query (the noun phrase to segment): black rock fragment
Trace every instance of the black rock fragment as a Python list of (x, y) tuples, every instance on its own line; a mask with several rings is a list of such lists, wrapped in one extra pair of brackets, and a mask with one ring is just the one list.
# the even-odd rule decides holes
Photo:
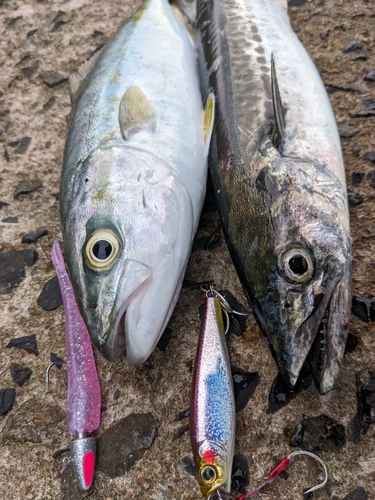
[(25, 265), (30, 266), (34, 265), (38, 257), (36, 250), (26, 249), (24, 250), (11, 250), (4, 253), (0, 253), (0, 294), (11, 293), (14, 287), (19, 284), (25, 275)]
[(361, 100), (362, 103), (366, 109), (375, 109), (375, 99), (373, 98), (365, 98)]
[(350, 59), (351, 61), (362, 60), (368, 60), (369, 58), (370, 57), (365, 54), (359, 54), (355, 56)]
[(32, 335), (27, 336), (11, 339), (10, 341), (7, 345), (6, 348), (12, 348), (12, 347), (25, 350), (29, 353), (33, 353), (37, 356), (39, 356), (39, 353), (37, 345), (36, 335), (34, 334)]
[(210, 280), (198, 282), (192, 280), (186, 279), (183, 280), (182, 288), (187, 288), (189, 289), (200, 290), (202, 286), (203, 288), (204, 286), (206, 290), (209, 286), (209, 285), (213, 285), (215, 283), (211, 280)]
[(182, 411), (176, 414), (174, 421), (180, 421), (184, 419), (189, 417), (190, 415), (190, 410), (189, 408), (187, 409)]
[(45, 112), (52, 108), (55, 103), (56, 103), (57, 99), (55, 96), (52, 96), (43, 106), (42, 111)]
[(5, 148), (4, 153), (4, 157), (7, 162), (10, 162), (10, 158), (9, 153)]
[(238, 454), (233, 457), (232, 476), (232, 485), (233, 489), (243, 494), (247, 493), (246, 492), (246, 488), (249, 484), (249, 467), (247, 458), (243, 454)]
[(369, 372), (370, 379), (367, 384), (361, 380), (361, 373), (356, 373), (356, 385), (357, 389), (356, 393), (357, 407), (357, 411), (350, 423), (349, 430), (349, 439), (356, 444), (361, 441), (361, 436), (366, 435), (370, 425), (375, 423), (375, 372)]
[(350, 206), (354, 206), (359, 205), (363, 203), (363, 197), (358, 191), (354, 191), (348, 190), (347, 192), (348, 202)]
[(5, 206), (9, 206), (9, 203), (4, 202), (0, 201), (0, 209), (4, 208)]
[(266, 413), (269, 414), (273, 414), (288, 404), (303, 391), (309, 388), (312, 383), (313, 378), (312, 375), (305, 365), (303, 366), (296, 384), (294, 388), (290, 388), (279, 372), (272, 385), (269, 396), (269, 404)]
[[(56, 368), (61, 369), (63, 365), (64, 359), (60, 357), (55, 353), (50, 352), (50, 361), (57, 364), (55, 364)], [(57, 362), (62, 362), (60, 363)]]
[(351, 17), (353, 19), (359, 17), (364, 17), (366, 16), (366, 12), (364, 11), (362, 12), (353, 14)]
[(346, 442), (346, 436), (345, 427), (333, 419), (323, 414), (318, 416), (305, 418), (298, 424), (290, 441), (290, 446), (299, 447), (310, 452), (325, 451), (336, 451), (344, 446)]
[(22, 19), (22, 16), (17, 16), (9, 20), (7, 26), (8, 24), (8, 28), (9, 27), (15, 24), (18, 20)]
[(352, 183), (355, 184), (359, 184), (361, 183), (364, 176), (364, 173), (362, 172), (358, 172), (356, 171), (352, 173)]
[(355, 51), (363, 49), (362, 48), (362, 43), (354, 41), (351, 41), (343, 50), (343, 52), (346, 53)]
[(111, 478), (119, 477), (129, 471), (136, 461), (142, 457), (146, 449), (150, 448), (156, 437), (160, 423), (151, 413), (141, 414), (137, 414), (133, 413), (122, 419), (106, 431), (99, 437), (97, 442), (98, 448), (98, 454), (97, 469)]
[(375, 81), (375, 70), (371, 69), (366, 69), (364, 77), (364, 80), (371, 81)]
[(357, 487), (357, 488), (351, 491), (343, 500), (368, 500), (368, 498), (369, 498), (367, 493), (363, 487)]
[(21, 58), (15, 65), (16, 66), (17, 66), (23, 63), (23, 62), (29, 58), (30, 58), (31, 54), (30, 52), (26, 52)]
[(52, 196), (57, 200), (61, 199), (60, 198), (60, 193), (52, 193)]
[(171, 328), (167, 327), (166, 327), (158, 343), (157, 344), (158, 349), (163, 352), (165, 352), (170, 341), (172, 337), (173, 331)]
[(375, 151), (369, 151), (364, 154), (363, 158), (368, 160), (372, 162), (375, 162)]
[(346, 343), (345, 350), (345, 354), (346, 354), (354, 352), (358, 344), (358, 340), (357, 335), (353, 332), (349, 331), (349, 332)]
[(340, 137), (344, 138), (348, 138), (352, 137), (358, 133), (359, 133), (361, 129), (358, 127), (351, 126), (347, 124), (340, 124), (339, 126), (338, 124), (338, 129)]
[(102, 31), (98, 30), (95, 29), (93, 33), (92, 32), (92, 37), (94, 38), (104, 35), (104, 33)]
[(53, 87), (67, 80), (68, 76), (64, 74), (62, 74), (56, 71), (50, 70), (51, 71), (46, 71), (40, 74), (40, 76), (45, 83), (51, 87)]
[(375, 302), (371, 299), (367, 297), (354, 296), (352, 300), (352, 313), (364, 322), (368, 323), (375, 320)]
[(48, 234), (48, 230), (44, 229), (41, 229), (34, 233), (30, 233), (26, 234), (22, 237), (22, 243), (27, 243), (29, 244), (34, 243), (42, 237)]
[(40, 60), (36, 60), (30, 67), (26, 67), (22, 69), (22, 73), (25, 74), (23, 75), (29, 79), (34, 76), (37, 72), (39, 68), (40, 64)]
[(63, 456), (62, 455), (70, 451), (70, 450), (69, 446), (68, 448), (60, 449), (53, 453), (52, 458), (55, 459), (59, 459)]
[(8, 413), (12, 406), (16, 395), (16, 390), (13, 388), (6, 388), (8, 389), (4, 389), (0, 390), (0, 415), (4, 415)]
[(188, 367), (188, 372), (191, 373), (193, 372), (194, 361), (192, 360), (188, 361), (186, 364), (187, 369)]
[(14, 197), (16, 197), (21, 194), (27, 194), (35, 191), (43, 187), (43, 183), (41, 181), (37, 180), (36, 181), (24, 182), (22, 182), (16, 185), (14, 193)]
[(187, 473), (192, 476), (195, 476), (195, 468), (193, 462), (189, 456), (186, 456), (182, 458), (182, 461), (185, 466), (184, 468)]
[(172, 438), (172, 442), (176, 441), (178, 439), (184, 435), (190, 429), (190, 425), (188, 422), (187, 424), (181, 425), (173, 434)]
[(56, 309), (62, 305), (62, 298), (59, 284), (57, 276), (55, 276), (46, 282), (44, 286), (42, 291), (37, 300), (37, 304), (45, 310), (47, 311), (51, 311)]
[(308, 1), (306, 0), (288, 0), (288, 6), (291, 7), (299, 7), (303, 5)]
[(8, 109), (0, 109), (0, 116), (5, 116), (10, 113), (10, 110)]
[(30, 30), (26, 35), (26, 38), (29, 38), (35, 34), (38, 30), (39, 29), (32, 29), (34, 30)]
[(1, 222), (6, 223), (10, 223), (15, 224), (19, 222), (19, 221), (18, 217), (14, 216), (9, 216), (1, 220)]
[(50, 149), (52, 145), (52, 142), (51, 141), (47, 141), (45, 144), (45, 148), (48, 149)]
[(369, 109), (365, 110), (361, 110), (357, 112), (348, 112), (349, 116), (353, 118), (358, 117), (362, 117), (375, 116), (375, 109)]
[(12, 363), (10, 368), (10, 372), (13, 379), (15, 383), (16, 383), (20, 386), (23, 386), (26, 381), (31, 377), (32, 371), (30, 368), (21, 366), (21, 365), (14, 363)]
[(231, 367), (234, 386), (235, 399), (236, 413), (244, 409), (249, 401), (260, 381), (261, 380), (258, 372), (250, 372), (246, 370), (242, 369), (238, 367), (233, 366)]
[(368, 174), (367, 176), (370, 181), (370, 186), (374, 188), (375, 188), (375, 170), (371, 170)]
[(121, 395), (121, 391), (117, 388), (114, 393), (113, 396), (113, 400), (115, 400), (115, 401), (119, 399)]
[(341, 86), (339, 85), (325, 83), (325, 86), (328, 93), (333, 93), (341, 91), (346, 92), (355, 92), (360, 94), (364, 94), (367, 93), (367, 89), (364, 87), (354, 84), (345, 84)]
[(60, 20), (58, 20), (54, 25), (51, 30), (51, 32), (56, 32), (60, 26), (61, 27), (63, 25), (68, 23), (68, 21)]

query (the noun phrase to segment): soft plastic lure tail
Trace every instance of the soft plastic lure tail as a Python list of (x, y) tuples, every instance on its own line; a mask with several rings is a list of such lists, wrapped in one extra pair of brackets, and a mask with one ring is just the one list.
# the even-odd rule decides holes
[(92, 485), (95, 467), (96, 453), (96, 438), (87, 435), (99, 427), (100, 419), (101, 396), (99, 382), (90, 337), (77, 305), (69, 277), (66, 271), (63, 256), (58, 242), (54, 240), (52, 247), (52, 260), (55, 267), (61, 290), (63, 300), (65, 316), (66, 342), (67, 376), (68, 395), (67, 400), (68, 412), (67, 419), (69, 434), (78, 436), (70, 445), (71, 456), (73, 460), (79, 488), (85, 491), (89, 490)]

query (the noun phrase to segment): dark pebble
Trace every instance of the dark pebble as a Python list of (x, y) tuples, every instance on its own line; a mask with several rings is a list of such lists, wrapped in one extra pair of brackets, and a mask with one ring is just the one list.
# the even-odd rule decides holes
[(186, 364), (187, 369), (188, 367), (188, 372), (191, 373), (193, 372), (194, 361), (192, 360), (188, 361)]
[(29, 249), (25, 249), (23, 250), (11, 250), (4, 253), (0, 253), (0, 294), (11, 293), (14, 287), (19, 284), (25, 275), (25, 265), (30, 266), (34, 265), (38, 257), (37, 251)]
[(21, 58), (15, 65), (16, 66), (20, 65), (21, 64), (26, 60), (29, 58), (30, 58), (31, 53), (29, 52), (28, 52), (24, 54)]
[(195, 468), (194, 464), (192, 460), (189, 456), (186, 456), (182, 458), (182, 461), (185, 466), (184, 468), (186, 472), (190, 475), (194, 477), (195, 475)]
[(371, 322), (375, 320), (375, 302), (371, 299), (367, 297), (354, 296), (352, 300), (352, 313), (361, 320), (366, 323)]
[(16, 383), (20, 386), (23, 386), (26, 381), (31, 377), (32, 371), (30, 368), (21, 366), (21, 365), (14, 363), (12, 363), (10, 368), (10, 372), (13, 379), (15, 383)]
[(30, 30), (26, 35), (26, 38), (29, 38), (35, 34), (38, 30), (39, 29), (32, 29), (34, 30)]
[(362, 104), (364, 105), (366, 109), (375, 109), (375, 99), (373, 98), (365, 98), (361, 100)]
[(231, 366), (235, 397), (236, 413), (244, 409), (252, 396), (261, 380), (258, 372), (250, 372), (240, 368)]
[(338, 129), (340, 137), (344, 138), (348, 138), (352, 137), (358, 133), (359, 133), (361, 129), (358, 127), (351, 126), (347, 124), (340, 124), (339, 126), (338, 124)]
[(184, 419), (189, 417), (190, 415), (190, 410), (189, 408), (187, 409), (182, 411), (176, 414), (174, 421), (180, 421)]
[(372, 151), (365, 153), (363, 157), (363, 158), (368, 160), (372, 162), (375, 162), (375, 151)]
[(308, 1), (306, 0), (288, 0), (288, 6), (291, 7), (299, 7), (303, 5)]
[(351, 491), (343, 500), (368, 500), (368, 498), (369, 498), (367, 493), (363, 487), (357, 487), (357, 488)]
[(67, 80), (68, 76), (64, 74), (62, 74), (56, 71), (50, 70), (52, 71), (46, 71), (40, 74), (40, 76), (45, 83), (51, 87), (53, 87)]
[(12, 348), (23, 349), (27, 351), (28, 353), (32, 353), (36, 355), (37, 356), (39, 356), (39, 353), (37, 345), (36, 335), (34, 334), (32, 335), (27, 336), (11, 339), (10, 341), (7, 345), (6, 348)]
[(50, 149), (52, 145), (52, 142), (51, 141), (47, 141), (45, 144), (45, 148), (48, 149)]
[(362, 43), (354, 41), (351, 41), (343, 50), (343, 52), (346, 53), (355, 51), (363, 49), (362, 48)]
[(52, 196), (57, 200), (61, 199), (60, 198), (60, 194), (59, 192), (57, 193), (52, 193)]
[(349, 439), (356, 444), (361, 441), (361, 437), (367, 434), (370, 425), (375, 423), (374, 415), (375, 409), (375, 372), (369, 371), (370, 380), (366, 383), (361, 380), (361, 373), (356, 373), (356, 389), (357, 411), (350, 423), (349, 428)]
[(350, 59), (351, 61), (362, 60), (368, 60), (369, 58), (370, 57), (364, 54), (359, 54), (355, 56)]
[(364, 11), (359, 13), (354, 14), (350, 17), (352, 17), (352, 19), (359, 17), (362, 17), (366, 16), (366, 12)]
[(361, 110), (357, 112), (348, 112), (349, 116), (353, 118), (360, 117), (362, 117), (375, 116), (375, 109), (371, 109), (367, 110)]
[(10, 157), (8, 152), (5, 148), (4, 153), (4, 157), (7, 162), (10, 162)]
[(282, 408), (289, 404), (289, 402), (298, 396), (303, 391), (307, 389), (311, 386), (313, 380), (312, 375), (305, 365), (303, 366), (296, 384), (294, 388), (290, 388), (279, 372), (272, 385), (269, 396), (269, 404), (266, 413), (269, 414), (273, 414)]
[(5, 206), (9, 206), (9, 204), (5, 202), (0, 201), (0, 209), (4, 208)]
[(321, 32), (320, 33), (319, 35), (322, 40), (326, 39), (328, 37), (329, 33), (330, 30), (325, 30)]
[(344, 426), (326, 415), (323, 414), (318, 416), (305, 418), (298, 424), (290, 441), (290, 446), (295, 446), (311, 452), (324, 451), (329, 451), (334, 452), (343, 447), (346, 442), (346, 434)]
[(105, 431), (98, 439), (97, 469), (110, 478), (115, 478), (123, 475), (132, 468), (135, 462), (141, 458), (146, 450), (151, 447), (158, 433), (158, 428), (161, 424), (151, 413), (141, 414), (137, 414), (133, 413), (122, 419)]
[(328, 93), (333, 93), (341, 91), (346, 92), (355, 92), (360, 94), (364, 94), (367, 93), (367, 89), (364, 87), (354, 84), (346, 84), (341, 86), (333, 84), (327, 84), (326, 82), (325, 86)]
[(366, 69), (364, 77), (364, 80), (373, 81), (375, 81), (375, 70), (370, 69)]
[(371, 170), (368, 174), (367, 177), (370, 181), (370, 186), (374, 188), (375, 188), (375, 170)]
[(34, 243), (42, 237), (48, 234), (48, 231), (45, 229), (41, 229), (34, 233), (30, 233), (26, 234), (22, 237), (22, 243), (27, 243), (29, 244)]
[(171, 328), (167, 327), (166, 327), (158, 343), (157, 344), (158, 349), (163, 352), (165, 352), (170, 341), (172, 337), (173, 331)]
[(114, 393), (113, 396), (113, 398), (115, 401), (119, 399), (121, 395), (121, 391), (117, 388)]
[(56, 102), (57, 100), (58, 99), (54, 96), (52, 96), (43, 106), (42, 111), (45, 112), (52, 108)]
[[(50, 361), (57, 364), (55, 364), (56, 368), (61, 369), (63, 365), (64, 359), (60, 357), (55, 353), (50, 353)], [(60, 363), (57, 362), (62, 362)]]
[(40, 65), (40, 62), (41, 61), (37, 60), (29, 67), (23, 68), (22, 71), (25, 77), (29, 78), (29, 79), (36, 74), (38, 70)]
[(42, 291), (37, 300), (37, 304), (45, 310), (47, 311), (51, 311), (56, 309), (62, 305), (62, 298), (59, 284), (57, 276), (55, 276), (46, 282), (44, 286)]
[(358, 172), (356, 171), (352, 173), (352, 183), (357, 185), (361, 183), (364, 176), (364, 173), (362, 172)]
[(22, 19), (22, 16), (18, 16), (13, 18), (8, 21), (8, 27), (9, 27), (15, 24), (18, 20)]
[(43, 183), (41, 181), (35, 180), (37, 181), (23, 182), (22, 182), (16, 185), (14, 193), (14, 197), (16, 197), (21, 194), (27, 194), (35, 191), (43, 187)]
[(357, 335), (353, 332), (349, 332), (346, 343), (345, 350), (345, 354), (351, 353), (354, 352), (358, 344), (358, 339)]
[(347, 193), (348, 197), (348, 202), (350, 206), (354, 206), (359, 205), (363, 203), (363, 196), (357, 191), (351, 191), (349, 189)]
[(190, 429), (190, 425), (188, 422), (187, 424), (181, 425), (173, 434), (172, 438), (172, 442), (176, 441), (177, 440), (185, 434)]
[(13, 388), (6, 388), (8, 389), (4, 389), (0, 390), (0, 415), (4, 415), (8, 413), (12, 406), (16, 395), (16, 390)]
[(54, 24), (63, 14), (64, 16), (65, 12), (60, 10), (59, 9), (56, 15), (52, 21)]
[(18, 217), (14, 216), (10, 216), (8, 217), (7, 217), (1, 220), (1, 222), (6, 223), (12, 223), (14, 224), (19, 222), (19, 221)]
[(104, 35), (104, 33), (103, 32), (98, 30), (94, 30), (93, 34), (92, 32), (92, 37), (94, 38)]
[(238, 454), (233, 457), (232, 476), (232, 485), (233, 489), (243, 494), (247, 493), (246, 492), (246, 488), (249, 484), (249, 467), (247, 458), (243, 454)]
[(58, 21), (54, 24), (54, 25), (51, 30), (51, 32), (55, 32), (63, 25), (68, 23), (68, 21), (60, 20)]
[(63, 456), (62, 455), (70, 451), (70, 450), (69, 446), (68, 448), (60, 449), (53, 453), (52, 458), (55, 459), (59, 459)]

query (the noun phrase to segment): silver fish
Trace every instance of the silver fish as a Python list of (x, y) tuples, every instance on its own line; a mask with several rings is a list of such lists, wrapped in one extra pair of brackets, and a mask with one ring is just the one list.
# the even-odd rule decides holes
[(348, 330), (351, 302), (351, 244), (344, 168), (337, 126), (324, 86), (312, 61), (290, 26), (285, 0), (199, 0), (197, 22), (206, 62), (206, 88), (216, 92), (216, 120), (210, 159), (210, 167), (226, 239), (242, 283), (281, 372), (288, 383), (293, 387), (307, 356), (314, 367), (314, 375), (321, 392), (326, 393), (333, 387), (342, 359)]
[(196, 44), (183, 18), (170, 5), (167, 0), (147, 0), (115, 34), (103, 51), (93, 68), (81, 68), (80, 73), (89, 73), (79, 88), (73, 81), (74, 105), (65, 149), (61, 188), (61, 220), (67, 264), (79, 306), (92, 340), (106, 358), (116, 360), (126, 351), (129, 363), (136, 365), (145, 361), (153, 350), (168, 322), (178, 297), (205, 195), (208, 150), (213, 120), (214, 97), (210, 96), (203, 112), (196, 61)]

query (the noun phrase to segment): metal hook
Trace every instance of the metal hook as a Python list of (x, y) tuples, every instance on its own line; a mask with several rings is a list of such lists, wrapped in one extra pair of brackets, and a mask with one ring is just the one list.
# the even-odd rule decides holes
[(65, 364), (68, 366), (70, 365), (65, 361), (61, 360), (59, 361), (52, 362), (47, 368), (46, 371), (46, 377), (45, 381), (46, 389), (47, 394), (49, 391), (49, 376), (50, 368), (55, 365), (60, 364)]
[(328, 480), (328, 470), (326, 465), (322, 459), (316, 455), (312, 453), (307, 451), (300, 450), (292, 453), (287, 458), (291, 459), (295, 456), (300, 455), (304, 455), (309, 456), (314, 459), (318, 461), (322, 466), (324, 470), (325, 474), (325, 478), (323, 482), (315, 486), (304, 492), (304, 494), (307, 494), (317, 490), (325, 486)]

